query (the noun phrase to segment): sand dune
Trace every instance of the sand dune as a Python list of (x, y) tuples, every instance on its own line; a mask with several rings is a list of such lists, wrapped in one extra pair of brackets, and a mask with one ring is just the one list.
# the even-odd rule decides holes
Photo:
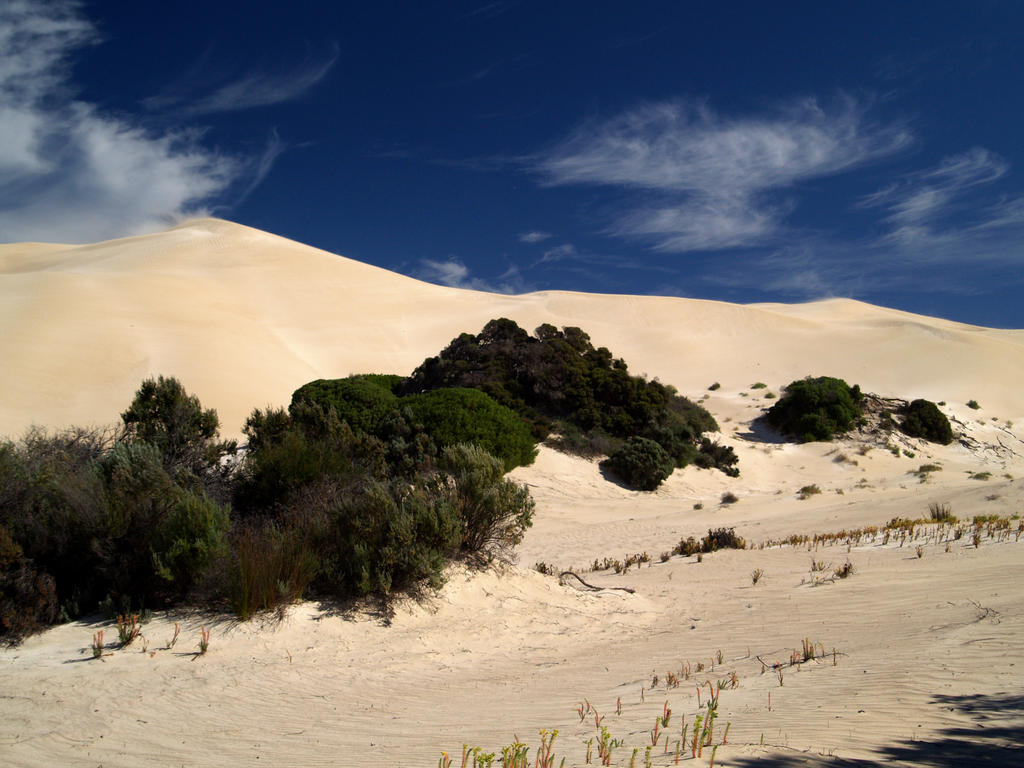
[[(984, 329), (839, 299), (791, 306), (553, 292), (503, 297), (430, 285), (228, 222), (200, 219), (161, 233), (85, 246), (30, 244), (0, 246), (0, 349), (7, 374), (0, 379), (0, 433), (15, 435), (30, 424), (112, 423), (146, 375), (175, 375), (221, 415), (225, 433), (237, 433), (252, 407), (287, 403), (293, 389), (311, 379), (371, 371), (406, 373), (462, 331), (477, 332), (491, 317), (508, 316), (531, 330), (542, 322), (580, 326), (631, 366), (699, 398), (713, 380), (722, 384), (705, 402), (740, 457), (741, 477), (687, 468), (649, 495), (607, 483), (595, 463), (542, 449), (535, 465), (513, 472), (538, 501), (535, 521), (520, 549), (519, 565), (476, 573), (455, 565), (442, 592), (421, 602), (403, 601), (387, 621), (368, 611), (337, 616), (312, 603), (248, 624), (182, 612), (158, 616), (145, 628), (150, 654), (135, 646), (94, 662), (87, 651), (93, 631), (110, 625), (73, 622), (0, 652), (0, 763), (7, 765), (316, 765), (435, 766), (443, 748), (458, 758), (463, 742), (494, 751), (518, 736), (536, 748), (539, 728), (560, 729), (554, 752), (569, 766), (585, 765), (586, 740), (597, 736), (592, 713), (581, 723), (574, 709), (587, 699), (624, 742), (611, 764), (641, 765), (655, 718), (669, 702), (671, 744), (698, 712), (695, 684), (738, 676), (738, 687), (720, 692), (720, 727), (732, 723), (715, 765), (870, 765), (1022, 764), (1024, 733), (1024, 582), (1019, 578), (1023, 544), (1014, 540), (917, 540), (758, 549), (756, 544), (792, 534), (834, 531), (926, 514), (930, 502), (949, 503), (961, 519), (983, 514), (1015, 515), (1024, 507), (1024, 331)], [(760, 432), (753, 422), (781, 385), (807, 374), (836, 374), (882, 395), (941, 400), (966, 440), (944, 447), (901, 438), (898, 453), (855, 437), (838, 444), (788, 445)], [(653, 561), (626, 573), (586, 572), (587, 582), (636, 591), (580, 591), (531, 569), (538, 560), (563, 569), (646, 551)], [(756, 548), (660, 561), (679, 538), (731, 525)], [(826, 658), (776, 672), (761, 665), (784, 662), (805, 637), (826, 647)], [(815, 583), (812, 560), (856, 565), (853, 577)], [(666, 687), (666, 673), (688, 663), (705, 667), (678, 688)], [(210, 653), (192, 661), (200, 627), (212, 627)], [(910, 472), (926, 461), (943, 466), (923, 483)], [(162, 650), (176, 620), (184, 625), (174, 650)], [(802, 501), (797, 490), (811, 483), (823, 492)], [(653, 765), (673, 764), (658, 742)], [(727, 489), (740, 498), (730, 506), (718, 501)]]
[(684, 394), (699, 395), (714, 379), (736, 390), (760, 380), (774, 387), (810, 373), (842, 376), (873, 392), (961, 403), (975, 398), (991, 413), (1010, 419), (1023, 415), (1013, 372), (1024, 371), (1024, 332), (988, 330), (838, 299), (797, 306), (730, 304), (674, 298), (589, 295), (561, 292), (503, 296), (430, 285), (233, 223), (205, 218), (159, 233), (81, 246), (29, 244), (0, 246), (0, 351), (9, 372), (0, 383), (0, 434), (16, 435), (33, 422), (50, 425), (115, 422), (143, 378), (159, 374), (176, 376), (220, 414), (225, 433), (237, 434), (252, 407), (287, 403), (293, 390), (309, 380), (361, 372), (407, 373), (461, 332), (477, 332), (491, 317), (508, 316), (531, 330), (542, 322), (583, 327), (596, 342), (625, 357), (632, 370), (675, 384)]

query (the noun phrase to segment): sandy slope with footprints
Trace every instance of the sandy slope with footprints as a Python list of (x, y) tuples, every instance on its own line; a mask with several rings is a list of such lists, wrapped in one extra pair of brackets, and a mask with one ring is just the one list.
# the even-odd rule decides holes
[[(631, 365), (698, 398), (715, 379), (723, 385), (705, 401), (742, 460), (739, 479), (687, 468), (651, 495), (630, 492), (604, 480), (596, 464), (543, 449), (535, 465), (514, 471), (538, 501), (535, 523), (519, 550), (519, 565), (476, 572), (455, 566), (440, 594), (398, 603), (387, 617), (366, 609), (339, 613), (311, 603), (250, 623), (184, 613), (157, 616), (144, 627), (149, 652), (138, 642), (95, 662), (88, 647), (94, 631), (117, 637), (111, 623), (80, 623), (59, 627), (0, 654), (0, 763), (7, 765), (327, 765), (434, 766), (445, 749), (458, 767), (463, 742), (497, 752), (516, 735), (536, 748), (540, 729), (558, 729), (555, 765), (584, 765), (587, 739), (597, 736), (592, 712), (581, 722), (575, 707), (589, 701), (613, 736), (625, 740), (611, 764), (627, 766), (634, 746), (641, 766), (655, 718), (669, 702), (671, 745), (698, 712), (695, 684), (738, 676), (739, 686), (721, 690), (716, 744), (729, 721), (728, 741), (714, 756), (717, 765), (1021, 764), (1024, 727), (1024, 542), (916, 539), (759, 549), (767, 539), (883, 524), (894, 517), (926, 517), (929, 503), (948, 503), (961, 520), (984, 514), (1016, 515), (1024, 509), (1024, 402), (1017, 393), (1024, 366), (1024, 333), (970, 327), (841, 300), (793, 307), (551, 293), (503, 298), (430, 286), (226, 222), (204, 220), (154, 235), (91, 246), (3, 246), (0, 252), (2, 352), (23, 375), (3, 378), (2, 423), (10, 435), (34, 420), (51, 424), (112, 421), (145, 374), (174, 373), (219, 411), (230, 434), (255, 405), (286, 402), (290, 390), (310, 379), (367, 370), (406, 372), (460, 331), (477, 331), (490, 316), (510, 316), (530, 329), (541, 322), (579, 325)], [(967, 439), (944, 448), (903, 440), (899, 456), (865, 436), (836, 445), (779, 443), (755, 422), (770, 390), (807, 373), (839, 375), (879, 395), (941, 399)], [(659, 561), (680, 537), (733, 526), (754, 548)], [(634, 589), (587, 592), (531, 569), (537, 561), (578, 570), (590, 584)], [(583, 571), (593, 560), (649, 552), (652, 562), (624, 573)], [(787, 660), (805, 637), (825, 647), (826, 658), (791, 667)], [(195, 299), (183, 317), (173, 290), (175, 274)], [(131, 303), (106, 313), (114, 286), (133, 291)], [(82, 383), (76, 397), (57, 402), (53, 395), (71, 379)], [(850, 578), (820, 580), (848, 560), (856, 567)], [(212, 632), (208, 654), (194, 657), (202, 625)], [(665, 682), (689, 662), (692, 678), (675, 688)], [(912, 472), (924, 462), (942, 465), (922, 483)], [(92, 333), (108, 340), (101, 348), (73, 348)], [(797, 490), (813, 483), (823, 492), (800, 501)], [(176, 646), (164, 651), (176, 620), (183, 629)], [(225, 328), (230, 344), (196, 328)], [(671, 764), (659, 741), (651, 763)], [(737, 504), (719, 504), (723, 492), (736, 493)], [(833, 566), (812, 573), (812, 560)]]

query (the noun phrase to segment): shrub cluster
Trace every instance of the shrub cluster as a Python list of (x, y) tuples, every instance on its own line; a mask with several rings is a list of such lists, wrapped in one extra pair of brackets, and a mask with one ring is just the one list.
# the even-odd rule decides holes
[[(526, 490), (503, 477), (507, 463), (475, 444), (451, 443), (460, 433), (445, 426), (490, 424), (498, 405), (488, 400), (480, 414), (464, 419), (457, 413), (440, 422), (438, 443), (418, 423), (390, 410), (347, 411), (357, 428), (310, 398), (296, 398), (290, 409), (255, 410), (244, 428), (250, 443), (240, 459), (235, 444), (218, 440), (218, 418), (173, 378), (145, 381), (124, 416), (122, 430), (73, 429), (50, 434), (35, 428), (19, 441), (0, 443), (0, 637), (16, 640), (59, 619), (75, 618), (105, 605), (118, 612), (190, 601), (217, 607), (230, 605), (243, 618), (309, 594), (335, 598), (385, 594), (427, 583), (438, 585), (444, 564), (454, 557), (492, 558), (517, 543), (532, 520), (533, 503)], [(384, 379), (366, 376), (349, 389), (376, 397)], [(453, 410), (479, 406), (481, 392), (466, 398), (457, 393), (444, 402)], [(517, 434), (529, 434), (516, 418)]]
[[(529, 424), (534, 438), (541, 441), (553, 433), (555, 446), (587, 455), (620, 455), (608, 465), (628, 484), (634, 476), (647, 486), (656, 478), (654, 488), (665, 476), (663, 455), (630, 440), (641, 438), (656, 443), (677, 469), (693, 462), (736, 474), (737, 456), (729, 449), (702, 443), (702, 433), (719, 429), (713, 418), (705, 409), (678, 394), (674, 388), (629, 374), (626, 363), (604, 347), (594, 348), (588, 335), (577, 327), (558, 329), (546, 323), (537, 328), (533, 336), (509, 319), (491, 320), (477, 336), (465, 333), (452, 341), (438, 356), (425, 360), (401, 386), (402, 393), (416, 394), (456, 387), (476, 388), (516, 412)], [(641, 470), (635, 462), (644, 456), (651, 464)]]
[(793, 435), (803, 442), (824, 441), (845, 433), (854, 427), (863, 414), (862, 403), (863, 397), (858, 385), (850, 386), (841, 379), (829, 377), (808, 378), (790, 383), (785, 389), (785, 393), (766, 413), (765, 418), (769, 424), (785, 434)]
[(724, 528), (709, 529), (708, 534), (699, 541), (692, 537), (682, 538), (673, 550), (672, 554), (687, 556), (713, 552), (720, 549), (746, 549), (746, 543), (744, 539), (736, 535), (734, 528)]
[(953, 441), (953, 433), (949, 420), (939, 409), (935, 403), (924, 399), (916, 399), (901, 410), (902, 421), (899, 428), (908, 436), (921, 438), (929, 441), (947, 445)]

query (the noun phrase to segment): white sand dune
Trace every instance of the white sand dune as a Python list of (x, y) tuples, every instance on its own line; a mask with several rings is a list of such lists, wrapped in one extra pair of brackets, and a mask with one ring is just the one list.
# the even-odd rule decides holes
[[(668, 730), (674, 745), (683, 713), (691, 730), (698, 707), (694, 683), (738, 674), (739, 688), (721, 691), (719, 735), (732, 723), (715, 765), (828, 765), (835, 754), (851, 765), (1021, 764), (1024, 723), (1024, 544), (1006, 540), (916, 541), (717, 552), (702, 559), (658, 556), (684, 537), (729, 525), (753, 544), (793, 534), (834, 531), (926, 514), (930, 502), (949, 503), (958, 516), (1018, 514), (1024, 506), (1024, 331), (984, 329), (838, 299), (791, 307), (554, 292), (505, 297), (430, 285), (228, 222), (206, 219), (160, 233), (85, 246), (28, 244), (0, 246), (0, 356), (0, 434), (15, 436), (30, 424), (114, 423), (144, 376), (173, 375), (219, 412), (226, 434), (237, 434), (252, 407), (287, 404), (292, 390), (311, 379), (374, 371), (405, 374), (460, 332), (477, 332), (490, 318), (508, 316), (525, 327), (577, 325), (641, 372), (699, 398), (714, 380), (723, 385), (704, 402), (741, 458), (739, 479), (688, 467), (651, 494), (634, 493), (604, 480), (596, 464), (543, 449), (535, 465), (514, 471), (538, 501), (535, 523), (520, 549), (520, 566), (479, 573), (453, 566), (444, 590), (423, 602), (401, 602), (388, 623), (371, 613), (334, 615), (313, 604), (298, 605), (282, 620), (238, 622), (181, 613), (158, 617), (145, 628), (151, 655), (134, 646), (93, 662), (88, 650), (93, 631), (110, 625), (73, 622), (0, 652), (0, 765), (326, 765), (435, 766), (442, 749), (458, 756), (464, 742), (494, 751), (518, 736), (536, 748), (539, 728), (560, 729), (554, 752), (568, 766), (583, 766), (594, 715), (581, 723), (574, 710), (586, 698), (624, 745), (611, 764), (628, 766), (633, 747), (643, 748), (666, 700), (674, 713)], [(781, 385), (808, 374), (840, 376), (880, 395), (939, 400), (968, 440), (944, 447), (903, 439), (900, 454), (852, 439), (839, 444), (778, 444), (751, 424)], [(564, 569), (647, 551), (653, 562), (625, 573), (583, 573), (588, 582), (636, 590), (583, 593), (529, 569), (539, 560)], [(762, 663), (785, 662), (807, 637), (837, 656), (762, 675)], [(853, 577), (812, 586), (811, 560), (855, 564)], [(687, 661), (707, 668), (678, 688), (665, 688), (666, 673)], [(193, 661), (200, 625), (213, 628), (210, 653)], [(943, 466), (923, 483), (909, 472), (926, 462)], [(161, 650), (178, 620), (183, 635), (173, 650)], [(812, 483), (823, 493), (800, 501), (797, 490)], [(652, 764), (671, 765), (659, 742)], [(718, 503), (725, 490), (740, 497), (732, 506)]]

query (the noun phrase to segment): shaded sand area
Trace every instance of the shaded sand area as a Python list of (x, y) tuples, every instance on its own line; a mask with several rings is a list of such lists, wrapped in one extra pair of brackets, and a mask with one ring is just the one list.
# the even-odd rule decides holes
[[(313, 765), (434, 766), (445, 749), (459, 767), (463, 743), (497, 753), (517, 735), (536, 752), (540, 729), (558, 729), (554, 765), (583, 766), (597, 718), (622, 745), (612, 753), (611, 765), (642, 765), (656, 719), (668, 703), (672, 717), (651, 756), (652, 765), (670, 765), (683, 720), (691, 737), (699, 706), (696, 685), (722, 681), (714, 739), (716, 765), (1022, 765), (1024, 755), (1024, 543), (1016, 540), (1017, 519), (1001, 536), (918, 525), (915, 538), (863, 536), (826, 545), (760, 546), (775, 539), (882, 525), (894, 517), (927, 517), (929, 503), (948, 504), (961, 521), (992, 514), (1010, 517), (1024, 511), (1024, 333), (976, 328), (841, 300), (792, 307), (552, 293), (510, 297), (437, 288), (229, 223), (206, 219), (155, 235), (89, 246), (0, 246), (1, 351), (12, 362), (0, 384), (0, 431), (15, 435), (30, 423), (112, 422), (145, 375), (176, 375), (236, 433), (251, 407), (286, 403), (293, 389), (312, 378), (368, 371), (406, 373), (461, 331), (476, 332), (491, 317), (509, 316), (530, 329), (543, 322), (581, 327), (631, 365), (697, 399), (714, 380), (722, 384), (705, 402), (740, 457), (740, 478), (688, 467), (650, 495), (628, 491), (604, 479), (597, 464), (544, 449), (533, 466), (514, 471), (538, 502), (535, 521), (519, 551), (519, 564), (474, 571), (455, 565), (439, 594), (399, 601), (390, 612), (307, 603), (247, 624), (216, 616), (160, 613), (142, 629), (148, 642), (117, 649), (116, 628), (106, 621), (69, 623), (0, 653), (0, 765)], [(859, 434), (835, 444), (782, 444), (755, 420), (781, 385), (806, 374), (841, 376), (883, 396), (940, 400), (963, 439), (943, 448), (907, 438), (887, 447)], [(751, 548), (660, 560), (679, 539), (733, 526)], [(622, 573), (588, 570), (593, 561), (647, 552), (651, 561)], [(577, 572), (600, 592), (532, 570), (537, 561)], [(790, 665), (805, 638), (825, 656)], [(93, 660), (89, 643), (102, 628), (110, 655)], [(208, 653), (194, 655), (204, 625), (211, 633)], [(680, 763), (707, 765), (711, 749), (694, 761), (686, 750)], [(913, 472), (926, 463), (942, 467), (921, 478)], [(822, 492), (800, 500), (798, 490), (810, 484)], [(847, 579), (833, 576), (847, 561), (855, 567)], [(167, 650), (177, 621), (182, 635)]]

